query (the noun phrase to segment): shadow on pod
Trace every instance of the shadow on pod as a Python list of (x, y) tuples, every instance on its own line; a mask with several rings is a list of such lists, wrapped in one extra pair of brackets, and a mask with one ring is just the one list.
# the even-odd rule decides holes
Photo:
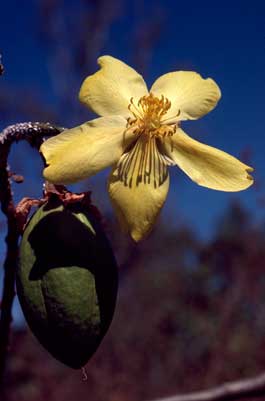
[(20, 249), (20, 261), (16, 280), (18, 297), (25, 317), (30, 328), (41, 344), (56, 358), (65, 364), (73, 368), (79, 368), (84, 366), (97, 349), (111, 322), (113, 315), (116, 301), (118, 281), (116, 261), (109, 243), (102, 229), (89, 208), (84, 206), (80, 203), (69, 204), (65, 207), (58, 198), (52, 197), (46, 204), (37, 210), (30, 220), (23, 234)]

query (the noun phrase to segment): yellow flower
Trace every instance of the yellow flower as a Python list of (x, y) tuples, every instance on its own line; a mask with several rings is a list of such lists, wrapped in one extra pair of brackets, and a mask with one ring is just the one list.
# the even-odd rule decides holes
[(109, 166), (113, 167), (108, 184), (109, 194), (119, 220), (122, 225), (136, 241), (142, 239), (151, 229), (165, 201), (169, 186), (168, 166), (178, 165), (193, 181), (202, 186), (223, 191), (239, 191), (247, 188), (253, 183), (253, 179), (249, 174), (253, 169), (227, 153), (201, 143), (189, 137), (180, 127), (180, 120), (194, 120), (200, 118), (214, 108), (222, 95), (216, 83), (210, 78), (204, 79), (197, 73), (190, 71), (179, 71), (166, 74), (157, 79), (149, 91), (141, 75), (124, 63), (110, 56), (99, 57), (100, 70), (86, 79), (81, 87), (79, 97), (82, 102), (101, 117), (65, 131), (56, 137), (49, 139), (40, 147), (48, 165), (44, 170), (44, 177), (50, 182), (64, 184), (76, 182), (92, 175)]

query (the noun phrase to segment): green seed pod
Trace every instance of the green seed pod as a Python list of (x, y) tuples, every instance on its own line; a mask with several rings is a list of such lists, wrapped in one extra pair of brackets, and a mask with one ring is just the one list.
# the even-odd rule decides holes
[(117, 292), (117, 266), (112, 250), (106, 237), (98, 222), (88, 208), (83, 206), (79, 203), (64, 205), (57, 199), (52, 198), (33, 215), (24, 232), (20, 249), (20, 261), (16, 279), (18, 296), (26, 319), (30, 328), (41, 344), (56, 358), (72, 368), (79, 368), (84, 366), (97, 349), (111, 322), (115, 307)]

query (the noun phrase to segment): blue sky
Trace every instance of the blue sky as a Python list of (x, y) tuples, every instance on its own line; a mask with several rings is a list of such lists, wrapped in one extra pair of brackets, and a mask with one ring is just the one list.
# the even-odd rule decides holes
[[(177, 2), (173, 0), (153, 1), (124, 1), (122, 3), (119, 14), (109, 30), (101, 54), (110, 54), (130, 64), (133, 62), (132, 51), (141, 45), (141, 41), (135, 42), (135, 36), (131, 31), (131, 25), (138, 26), (140, 31), (151, 18), (161, 21), (161, 31), (159, 39), (149, 57), (149, 63), (146, 70), (146, 80), (150, 85), (157, 76), (169, 71), (182, 69), (193, 70), (215, 79), (222, 91), (222, 98), (215, 110), (201, 120), (183, 123), (182, 127), (190, 135), (206, 143), (239, 157), (242, 150), (251, 149), (251, 164), (255, 169), (255, 174), (261, 186), (260, 191), (254, 188), (235, 194), (212, 191), (198, 186), (192, 182), (182, 173), (172, 168), (170, 193), (163, 211), (163, 218), (172, 222), (176, 227), (186, 221), (206, 237), (210, 235), (215, 222), (227, 204), (234, 199), (240, 199), (245, 206), (250, 209), (257, 221), (263, 219), (264, 212), (257, 204), (257, 197), (264, 194), (265, 140), (265, 122), (264, 118), (265, 98), (265, 4), (262, 0), (242, 1), (201, 1)], [(9, 85), (25, 90), (34, 87), (39, 97), (51, 107), (56, 106), (56, 96), (51, 81), (57, 77), (51, 77), (47, 49), (41, 43), (37, 32), (40, 1), (28, 1), (10, 0), (1, 4), (0, 27), (0, 45), (7, 73), (0, 81), (0, 85)], [(23, 145), (13, 157), (20, 158), (32, 187), (39, 185), (41, 167), (34, 155), (31, 159), (23, 160)], [(110, 211), (103, 175), (91, 179), (90, 188), (96, 187), (94, 198), (103, 210)], [(70, 109), (67, 118), (67, 124), (74, 125), (81, 122), (76, 120)], [(76, 85), (72, 90), (75, 97), (84, 77), (80, 77)], [(15, 121), (6, 121), (0, 115), (0, 128)], [(72, 25), (75, 26), (74, 1), (70, 1), (73, 10)], [(64, 116), (59, 123), (64, 124)]]

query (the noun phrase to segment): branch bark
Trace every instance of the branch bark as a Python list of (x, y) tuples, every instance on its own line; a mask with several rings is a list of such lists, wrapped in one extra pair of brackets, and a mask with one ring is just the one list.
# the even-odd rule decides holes
[[(21, 214), (14, 205), (7, 161), (9, 153), (12, 143), (22, 140), (26, 140), (34, 147), (38, 149), (42, 142), (44, 136), (55, 136), (63, 130), (48, 123), (30, 123), (24, 123), (12, 125), (3, 130), (0, 136), (0, 196), (1, 210), (7, 216), (8, 230), (6, 240), (7, 251), (4, 266), (4, 278), (3, 291), (1, 305), (0, 328), (0, 382), (2, 382), (6, 364), (6, 359), (8, 350), (10, 325), (12, 320), (12, 307), (15, 294), (15, 278), (18, 255), (18, 247), (19, 237), (21, 233)], [(24, 219), (26, 219), (28, 213), (25, 212)]]
[(228, 401), (246, 399), (265, 396), (265, 372), (255, 377), (250, 379), (246, 379), (238, 381), (228, 382), (214, 388), (202, 391), (189, 393), (189, 394), (178, 395), (167, 398), (163, 398), (152, 401)]

